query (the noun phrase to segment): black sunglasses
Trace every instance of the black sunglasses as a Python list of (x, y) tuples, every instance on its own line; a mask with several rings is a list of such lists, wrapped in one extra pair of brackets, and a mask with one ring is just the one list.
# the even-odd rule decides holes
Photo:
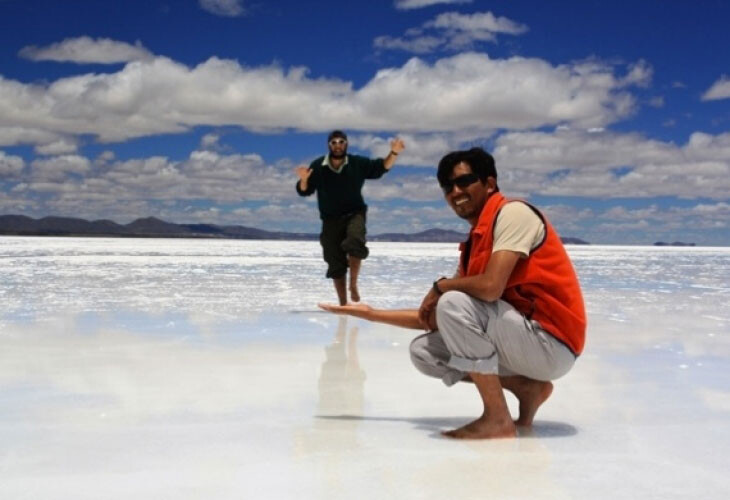
[(462, 189), (466, 188), (479, 180), (479, 177), (473, 173), (464, 174), (449, 180), (445, 182), (441, 183), (441, 187), (445, 195), (449, 194), (453, 189), (455, 185)]

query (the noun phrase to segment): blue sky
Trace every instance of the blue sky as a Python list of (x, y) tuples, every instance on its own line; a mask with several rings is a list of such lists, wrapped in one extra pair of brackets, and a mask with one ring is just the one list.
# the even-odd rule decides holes
[(0, 212), (33, 216), (60, 215), (128, 222), (138, 217), (155, 216), (169, 221), (248, 225), (268, 229), (317, 232), (319, 224), (315, 201), (296, 196), (293, 167), (325, 153), (327, 131), (344, 128), (350, 136), (350, 152), (373, 156), (386, 155), (390, 138), (403, 137), (407, 148), (390, 174), (366, 184), (370, 232), (415, 232), (434, 227), (467, 231), (467, 226), (446, 207), (435, 180), (435, 165), (446, 152), (479, 144), (495, 154), (502, 192), (530, 200), (546, 212), (562, 235), (579, 237), (595, 243), (636, 244), (681, 240), (710, 245), (730, 245), (730, 33), (730, 1), (561, 2), (394, 0), (355, 3), (233, 0), (127, 1), (75, 1), (0, 0), (3, 28), (0, 41)]

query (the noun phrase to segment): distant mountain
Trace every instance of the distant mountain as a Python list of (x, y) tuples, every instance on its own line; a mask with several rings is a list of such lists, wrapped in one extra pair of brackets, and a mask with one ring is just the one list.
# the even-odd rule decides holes
[[(319, 235), (315, 233), (298, 233), (269, 231), (240, 225), (222, 226), (210, 224), (175, 224), (152, 217), (141, 218), (125, 225), (108, 220), (87, 221), (83, 219), (60, 217), (47, 217), (36, 219), (21, 215), (1, 215), (0, 220), (0, 235), (72, 236), (140, 237), (175, 238), (202, 238), (276, 240), (319, 240)], [(420, 242), (461, 242), (467, 238), (467, 234), (451, 230), (437, 229), (431, 229), (412, 234), (396, 233), (386, 233), (369, 236), (369, 241)], [(589, 244), (577, 238), (563, 238), (564, 243)]]
[(114, 234), (124, 235), (130, 233), (126, 227), (109, 220), (99, 220), (90, 222), (84, 219), (57, 217), (45, 217), (37, 220), (21, 215), (5, 215), (0, 217), (0, 234), (66, 235), (71, 234), (81, 235)]
[(417, 233), (412, 234), (394, 233), (386, 233), (368, 237), (372, 241), (392, 241), (397, 242), (401, 241), (420, 242), (459, 242), (463, 241), (467, 238), (466, 234), (457, 231), (438, 229), (433, 228)]
[(562, 243), (567, 244), (585, 245), (589, 245), (590, 243), (579, 238), (571, 237), (561, 237), (561, 239)]
[(140, 218), (125, 226), (132, 234), (139, 235), (151, 235), (158, 236), (162, 235), (181, 236), (191, 235), (195, 234), (193, 230), (185, 226), (166, 222), (153, 217)]
[(654, 246), (664, 246), (685, 247), (694, 247), (696, 243), (688, 243), (677, 241), (670, 243), (660, 241), (654, 243)]
[[(47, 217), (37, 220), (26, 216), (18, 215), (1, 215), (0, 220), (0, 234), (9, 235), (81, 236), (105, 236), (144, 237), (183, 237), (261, 239), (284, 239), (288, 233), (278, 233), (240, 226), (219, 226), (207, 224), (185, 224), (181, 225), (167, 222), (153, 217), (141, 218), (125, 225), (121, 225), (109, 220), (99, 220), (90, 222), (83, 219), (60, 217)], [(301, 234), (291, 233), (293, 239), (303, 239)], [(319, 237), (316, 235), (305, 235), (312, 240)]]

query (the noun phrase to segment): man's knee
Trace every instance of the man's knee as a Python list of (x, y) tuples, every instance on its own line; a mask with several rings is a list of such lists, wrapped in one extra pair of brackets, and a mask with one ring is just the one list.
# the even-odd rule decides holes
[(471, 297), (465, 293), (458, 291), (447, 291), (439, 298), (436, 309), (436, 318), (440, 330), (442, 329), (441, 322), (444, 318), (460, 314), (467, 307), (471, 300)]
[(428, 350), (428, 345), (427, 334), (423, 334), (413, 339), (410, 344), (409, 350), (412, 363), (421, 373), (432, 376), (432, 374), (434, 367), (432, 356)]
[(362, 259), (366, 259), (369, 254), (369, 250), (366, 245), (364, 240), (360, 239), (356, 237), (350, 237), (348, 236), (342, 241), (341, 246), (342, 250), (348, 255), (357, 258)]

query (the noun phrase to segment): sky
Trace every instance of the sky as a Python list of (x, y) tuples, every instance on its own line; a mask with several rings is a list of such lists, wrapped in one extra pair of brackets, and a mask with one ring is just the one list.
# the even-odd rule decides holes
[(326, 133), (336, 128), (348, 132), (350, 153), (374, 157), (386, 156), (391, 139), (401, 136), (407, 145), (391, 173), (365, 184), (369, 233), (416, 232), (435, 227), (466, 232), (469, 227), (447, 207), (435, 178), (437, 161), (449, 151), (481, 145), (495, 156), (500, 190), (507, 196), (525, 199), (544, 211), (560, 234), (602, 244), (651, 244), (659, 240), (730, 246), (730, 11), (730, 1), (567, 1), (389, 0), (361, 2), (235, 0), (109, 1), (0, 0), (0, 214), (21, 214), (37, 218), (52, 215), (127, 222), (150, 215), (172, 222), (251, 226), (269, 230), (318, 232), (320, 223), (315, 199), (296, 195), (294, 168), (326, 153)]

